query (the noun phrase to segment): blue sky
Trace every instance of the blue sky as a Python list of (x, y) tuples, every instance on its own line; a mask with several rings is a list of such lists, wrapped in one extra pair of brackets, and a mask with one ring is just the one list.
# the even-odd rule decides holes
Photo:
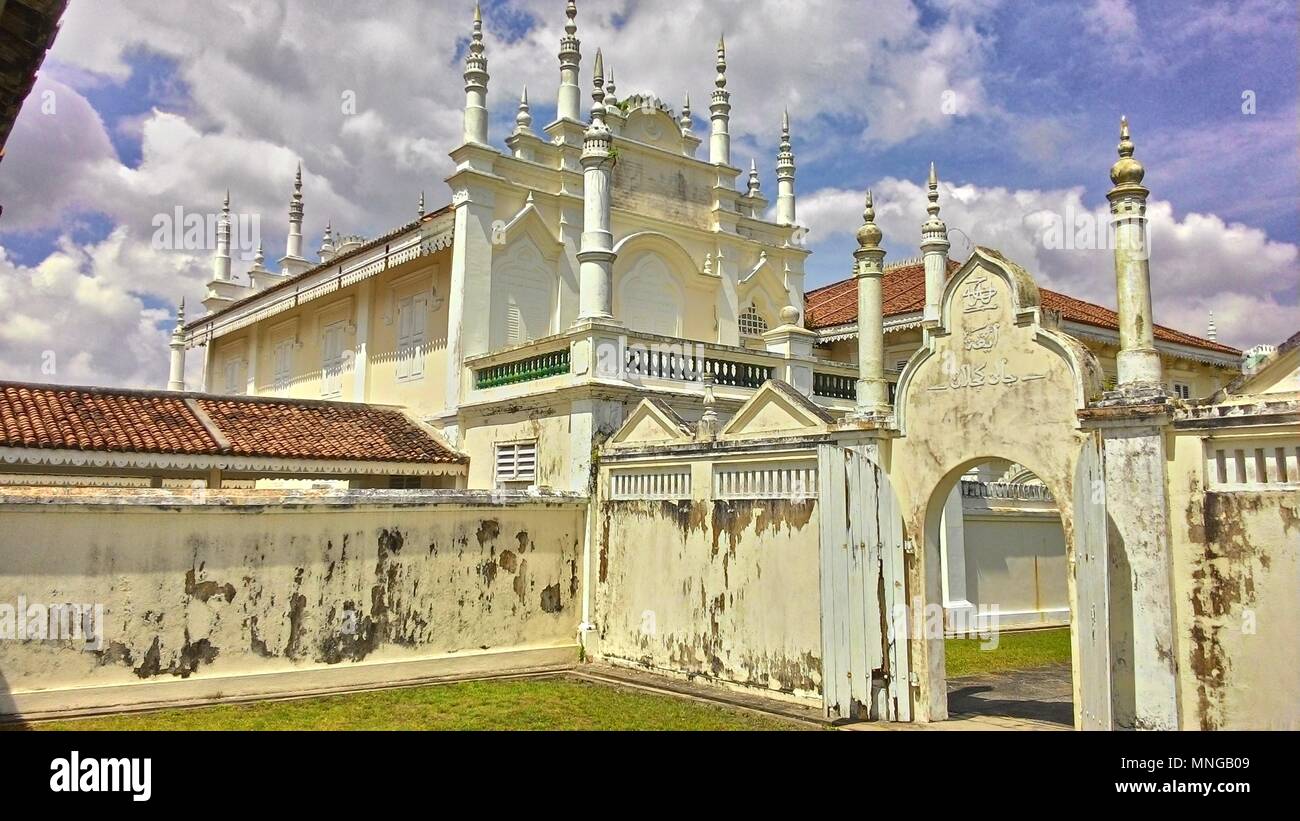
[[(849, 2), (623, 2), (579, 3), (584, 87), (597, 44), (617, 73), (620, 93), (653, 90), (676, 108), (690, 90), (699, 133), (704, 132), (717, 32), (728, 33), (735, 165), (757, 158), (765, 191), (772, 197), (780, 110), (788, 106), (794, 119), (800, 216), (810, 229), (809, 288), (847, 274), (863, 190), (874, 187), (891, 258), (915, 255), (924, 203), (920, 185), (932, 159), (944, 181), (944, 216), (955, 234), (1004, 249), (1050, 287), (1112, 304), (1106, 254), (1051, 251), (1034, 232), (1046, 215), (1103, 209), (1121, 114), (1128, 114), (1152, 195), (1153, 278), (1158, 321), (1201, 333), (1212, 309), (1225, 340), (1241, 346), (1278, 339), (1297, 326), (1300, 162), (1296, 6), (1292, 2), (1196, 3), (1107, 1), (1018, 3), (977, 0)], [(372, 8), (345, 3), (232, 3), (220, 14), (199, 0), (181, 0), (164, 8), (133, 0), (75, 1), (0, 164), (0, 302), (27, 313), (0, 336), (1, 377), (39, 378), (32, 366), (52, 343), (90, 376), (148, 385), (164, 372), (167, 308), (183, 295), (197, 302), (207, 275), (206, 252), (151, 249), (150, 220), (176, 207), (211, 212), (229, 186), (237, 209), (261, 215), (268, 260), (282, 255), (284, 213), (293, 163), (301, 159), (307, 176), (308, 248), (315, 248), (326, 218), (343, 230), (373, 236), (408, 218), (422, 188), (432, 208), (443, 202), (463, 97), (460, 64), (468, 38), (471, 4), (403, 1)], [(485, 4), (493, 141), (499, 144), (512, 124), (520, 85), (528, 83), (536, 124), (551, 119), (564, 3), (553, 0), (496, 0)], [(69, 307), (56, 288), (75, 288), (103, 318), (82, 332), (44, 339)], [(125, 336), (134, 355), (124, 363), (100, 349)], [(341, 119), (337, 100), (354, 91), (361, 111)], [(41, 110), (47, 92), (59, 107), (52, 115)]]

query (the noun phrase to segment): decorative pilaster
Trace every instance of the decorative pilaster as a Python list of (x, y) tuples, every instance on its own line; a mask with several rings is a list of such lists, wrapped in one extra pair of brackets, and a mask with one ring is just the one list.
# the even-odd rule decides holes
[(565, 35), (562, 39), (559, 55), (561, 78), (557, 101), (557, 120), (581, 121), (581, 93), (578, 81), (578, 76), (581, 57), (580, 52), (580, 42), (576, 35), (576, 18), (577, 10), (574, 0), (569, 0), (566, 9)]
[(884, 374), (884, 342), (882, 286), (885, 251), (879, 245), (883, 233), (874, 222), (875, 215), (872, 194), (868, 191), (865, 198), (864, 222), (857, 232), (858, 247), (854, 252), (858, 297), (858, 350), (859, 378), (857, 384), (857, 406), (853, 414), (855, 418), (876, 418), (888, 416), (891, 412), (888, 392), (889, 386)]
[(947, 276), (948, 253), (950, 246), (945, 223), (939, 217), (940, 212), (937, 173), (933, 161), (930, 165), (928, 184), (928, 218), (922, 225), (922, 240), (920, 247), (923, 255), (925, 275), (925, 303), (923, 319), (926, 323), (938, 323), (940, 318), (940, 302)]
[(1160, 360), (1154, 346), (1148, 246), (1145, 211), (1149, 190), (1141, 185), (1145, 172), (1142, 164), (1133, 158), (1134, 148), (1126, 118), (1122, 118), (1118, 160), (1111, 168), (1110, 175), (1114, 186), (1108, 193), (1115, 241), (1114, 258), (1116, 276), (1120, 333), (1120, 350), (1117, 357), (1118, 387), (1121, 392), (1163, 393), (1163, 384)]
[(730, 93), (726, 90), (727, 80), (725, 74), (726, 68), (725, 45), (724, 39), (720, 37), (717, 49), (715, 88), (713, 92), (710, 108), (711, 128), (709, 161), (716, 165), (730, 166), (729, 114), (731, 107), (729, 101)]
[(486, 102), (489, 76), (482, 31), (482, 19), (479, 7), (476, 2), (470, 47), (466, 57), (464, 75), (466, 99), (464, 117), (464, 142), (486, 145), (488, 141), (488, 114)]
[(776, 172), (778, 184), (776, 211), (776, 222), (784, 226), (794, 225), (796, 217), (795, 194), (795, 173), (796, 169), (790, 136), (790, 124), (788, 111), (784, 111), (782, 121), (782, 132), (777, 161)]
[(599, 48), (596, 53), (593, 82), (591, 122), (585, 133), (581, 162), (584, 174), (584, 228), (577, 257), (579, 264), (580, 308), (578, 319), (612, 322), (612, 268), (614, 260), (611, 226), (611, 198), (610, 187), (614, 160), (611, 155), (612, 135), (605, 121), (603, 58)]
[(178, 306), (176, 324), (171, 334), (169, 343), (170, 355), (169, 381), (167, 389), (173, 391), (185, 391), (185, 357), (186, 349), (184, 335), (184, 299), (182, 298)]

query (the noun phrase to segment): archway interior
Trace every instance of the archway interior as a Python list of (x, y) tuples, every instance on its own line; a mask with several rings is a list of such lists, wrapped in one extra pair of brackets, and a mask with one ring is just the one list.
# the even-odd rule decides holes
[(991, 458), (966, 466), (944, 497), (939, 536), (941, 551), (949, 716), (976, 714), (1038, 720), (1067, 725), (1073, 724), (1067, 548), (1057, 502), (1051, 491), (1029, 468), (1005, 459)]

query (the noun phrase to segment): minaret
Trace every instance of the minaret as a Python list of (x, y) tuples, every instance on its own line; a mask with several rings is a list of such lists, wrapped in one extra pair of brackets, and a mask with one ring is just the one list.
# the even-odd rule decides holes
[(857, 232), (858, 248), (854, 251), (858, 297), (858, 355), (859, 377), (857, 384), (857, 403), (854, 416), (864, 418), (887, 416), (891, 411), (888, 392), (889, 386), (884, 374), (884, 341), (882, 288), (884, 251), (880, 246), (882, 232), (874, 222), (875, 215), (872, 194), (867, 191), (863, 216), (864, 222)]
[(689, 91), (685, 95), (683, 106), (679, 121), (679, 124), (683, 137), (689, 137), (693, 135), (693, 125), (691, 109)]
[(216, 250), (213, 260), (213, 281), (220, 282), (229, 282), (231, 278), (230, 233), (230, 201), (229, 192), (227, 189), (217, 229)]
[(747, 197), (756, 197), (761, 196), (761, 184), (758, 172), (755, 159), (751, 157), (751, 166), (749, 171)]
[(585, 133), (581, 162), (584, 173), (584, 227), (577, 256), (579, 262), (580, 302), (579, 320), (612, 321), (612, 267), (615, 257), (612, 247), (610, 187), (613, 163), (611, 155), (612, 135), (605, 121), (603, 58), (599, 48), (596, 53), (593, 75), (591, 122)]
[(1212, 309), (1209, 313), (1209, 317), (1207, 329), (1207, 338), (1212, 341), (1217, 341), (1217, 328)]
[(466, 98), (464, 117), (464, 142), (486, 145), (488, 141), (488, 113), (486, 105), (488, 79), (487, 59), (484, 53), (481, 13), (477, 2), (474, 13), (473, 30), (469, 50), (466, 56), (464, 74)]
[(778, 191), (776, 209), (776, 220), (778, 224), (787, 226), (795, 224), (796, 215), (795, 200), (795, 162), (790, 139), (790, 124), (788, 111), (783, 112), (781, 137), (776, 169), (778, 184)]
[(332, 236), (332, 224), (328, 221), (323, 237), (321, 246), (318, 252), (321, 262), (328, 262), (334, 255), (334, 246)]
[(559, 56), (561, 72), (561, 83), (559, 89), (557, 103), (557, 120), (567, 119), (576, 122), (581, 122), (581, 93), (578, 81), (578, 74), (581, 57), (580, 52), (580, 42), (576, 36), (576, 6), (574, 0), (569, 0), (566, 9), (565, 35), (561, 40)]
[(935, 164), (931, 162), (929, 171), (927, 211), (929, 215), (922, 225), (922, 241), (920, 245), (924, 260), (925, 280), (925, 304), (923, 318), (925, 322), (938, 322), (940, 317), (940, 301), (946, 283), (949, 243), (946, 225), (940, 218), (938, 181)]
[(1145, 210), (1149, 190), (1141, 185), (1145, 172), (1143, 166), (1133, 158), (1134, 148), (1126, 118), (1122, 118), (1118, 160), (1111, 168), (1110, 174), (1114, 187), (1108, 192), (1115, 242), (1114, 259), (1117, 287), (1120, 334), (1120, 350), (1117, 356), (1118, 385), (1120, 389), (1142, 385), (1159, 387), (1162, 382), (1161, 364), (1153, 342), (1153, 319)]
[(296, 172), (293, 192), (289, 208), (289, 230), (287, 239), (285, 256), (280, 260), (281, 273), (286, 276), (301, 273), (309, 269), (312, 265), (302, 254), (303, 237), (302, 232), (304, 209), (303, 204), (301, 163), (299, 163)]
[(184, 299), (182, 298), (178, 306), (176, 323), (169, 340), (170, 356), (169, 381), (167, 389), (173, 391), (185, 391), (184, 375), (185, 371), (185, 355), (186, 349), (184, 335)]
[(251, 293), (253, 289), (231, 278), (230, 235), (231, 231), (229, 207), (231, 199), (227, 190), (217, 228), (216, 247), (212, 262), (213, 274), (207, 285), (207, 292), (203, 301), (205, 308), (210, 312), (214, 312)]
[(423, 191), (421, 191), (419, 197), (417, 208), (417, 218), (422, 218), (425, 214), (426, 207), (425, 204), (425, 195)]
[(726, 89), (726, 64), (724, 39), (720, 37), (717, 49), (717, 74), (710, 107), (711, 127), (709, 161), (714, 164), (730, 165), (729, 112), (731, 107), (729, 101), (730, 94)]

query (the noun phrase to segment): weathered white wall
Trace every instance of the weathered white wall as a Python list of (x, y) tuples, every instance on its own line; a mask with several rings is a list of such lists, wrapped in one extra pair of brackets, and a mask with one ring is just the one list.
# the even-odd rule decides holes
[[(1175, 435), (1169, 480), (1178, 702), (1182, 729), (1300, 729), (1300, 565), (1300, 492), (1295, 485), (1221, 492), (1206, 489), (1204, 440), (1200, 434)], [(1217, 434), (1230, 436), (1241, 431), (1221, 430)]]
[(106, 628), (102, 650), (86, 651), (66, 642), (0, 640), (0, 709), (14, 701), (4, 694), (324, 668), (529, 648), (573, 646), (580, 612), (578, 600), (585, 501), (572, 497), (430, 491), (355, 491), (288, 494), (273, 491), (41, 490), (0, 493), (0, 602), (95, 603), (104, 605)]
[(821, 699), (819, 534), (814, 501), (695, 501), (606, 501), (600, 504), (595, 619), (599, 632), (599, 655), (606, 660), (708, 680), (718, 684), (759, 689), (773, 696)]

